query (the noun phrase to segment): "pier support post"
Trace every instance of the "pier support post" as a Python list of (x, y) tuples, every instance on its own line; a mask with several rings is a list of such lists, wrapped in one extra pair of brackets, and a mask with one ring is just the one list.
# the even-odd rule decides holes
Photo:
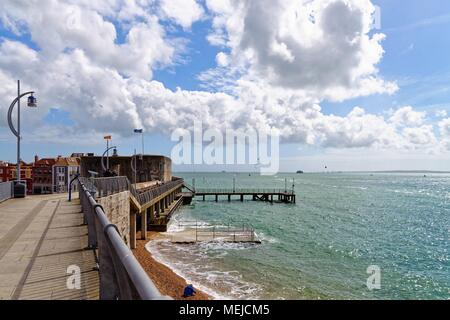
[(146, 240), (147, 238), (147, 222), (148, 208), (141, 213), (141, 238), (142, 240)]
[(205, 201), (205, 195), (203, 195), (203, 201)]
[(160, 213), (164, 213), (165, 208), (164, 207), (163, 199), (162, 198), (159, 202)]
[(130, 214), (130, 247), (133, 249), (137, 248), (136, 247), (136, 212), (133, 210)]
[(159, 202), (158, 202), (154, 204), (154, 210), (155, 218), (158, 218), (159, 216)]
[(149, 220), (151, 224), (153, 223), (155, 219), (154, 220), (155, 216), (155, 206), (153, 205), (151, 206), (147, 209), (149, 214)]
[(245, 195), (241, 194), (240, 199), (241, 202), (245, 201), (244, 200), (244, 196)]
[(215, 201), (218, 202), (218, 195), (216, 193), (215, 197)]
[(231, 200), (231, 195), (228, 195), (228, 202), (232, 201)]

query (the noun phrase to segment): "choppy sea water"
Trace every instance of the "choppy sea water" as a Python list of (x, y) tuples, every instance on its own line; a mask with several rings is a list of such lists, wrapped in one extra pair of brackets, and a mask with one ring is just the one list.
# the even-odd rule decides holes
[[(203, 203), (201, 198), (195, 199), (191, 205), (183, 207), (173, 218), (169, 228), (173, 230), (180, 228), (178, 221), (197, 220), (205, 225), (250, 223), (262, 241), (261, 245), (215, 243), (191, 245), (175, 245), (168, 242), (153, 242), (147, 247), (156, 258), (195, 285), (216, 298), (259, 299), (450, 299), (450, 175), (440, 174), (385, 174), (356, 173), (352, 174), (280, 174), (272, 177), (246, 174), (236, 174), (236, 188), (285, 188), (285, 178), (288, 178), (288, 188), (292, 188), (292, 178), (295, 178), (296, 204), (272, 204), (247, 200), (243, 204), (237, 198), (230, 203), (225, 198), (216, 203), (212, 197)], [(232, 188), (234, 175), (227, 173), (177, 174), (190, 183), (194, 177), (196, 187)], [(381, 289), (370, 291), (367, 287), (367, 267), (375, 264), (381, 269)]]

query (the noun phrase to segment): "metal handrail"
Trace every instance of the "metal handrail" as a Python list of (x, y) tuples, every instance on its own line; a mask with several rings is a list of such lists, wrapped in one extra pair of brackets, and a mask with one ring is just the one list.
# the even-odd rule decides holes
[(88, 226), (88, 246), (93, 249), (98, 249), (100, 277), (100, 299), (105, 300), (130, 300), (134, 299), (149, 300), (167, 300), (172, 298), (160, 295), (161, 294), (126, 244), (124, 242), (116, 225), (112, 224), (109, 220), (101, 205), (98, 204), (93, 196), (96, 192), (94, 184), (86, 178), (77, 177), (80, 201), (85, 220)]
[(161, 185), (157, 186), (143, 192), (138, 191), (133, 184), (131, 184), (127, 177), (123, 176), (119, 177), (108, 177), (96, 178), (92, 179), (93, 183), (98, 191), (98, 196), (102, 197), (121, 192), (126, 191), (130, 191), (134, 198), (138, 201), (140, 205), (144, 205), (168, 191), (182, 186), (184, 182), (183, 179), (179, 179), (165, 183)]
[(291, 190), (279, 189), (250, 189), (252, 188), (246, 189), (242, 188), (238, 189), (231, 189), (209, 188), (196, 188), (195, 193), (198, 194), (206, 193), (219, 194), (240, 194), (244, 193), (253, 194), (261, 194), (265, 193), (274, 194), (284, 194), (293, 195), (296, 193), (295, 192)]
[(172, 181), (144, 192), (143, 193), (139, 193), (137, 197), (138, 200), (141, 205), (149, 202), (170, 190), (175, 189), (182, 186), (183, 185), (183, 181), (182, 180)]

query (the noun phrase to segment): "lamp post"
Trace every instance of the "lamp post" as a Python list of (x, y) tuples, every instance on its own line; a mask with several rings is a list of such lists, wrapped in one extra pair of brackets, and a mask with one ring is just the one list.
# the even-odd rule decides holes
[[(20, 145), (21, 136), (20, 135), (21, 131), (20, 112), (20, 99), (25, 96), (29, 95), (28, 100), (27, 107), (37, 107), (37, 99), (33, 95), (35, 91), (26, 92), (21, 95), (20, 88), (20, 80), (18, 80), (17, 85), (18, 91), (17, 96), (12, 102), (9, 108), (8, 113), (8, 124), (12, 132), (17, 138), (17, 173), (16, 177), (17, 185), (21, 184), (20, 183), (21, 175), (21, 162), (20, 164), (21, 159), (20, 152), (21, 152)], [(12, 114), (14, 107), (17, 103), (18, 107), (17, 118), (17, 131), (13, 124), (12, 118)], [(23, 187), (17, 187), (22, 189), (25, 194), (25, 191)]]
[(132, 156), (131, 163), (131, 167), (133, 174), (134, 185), (136, 186), (137, 182), (137, 176), (136, 159), (136, 149), (134, 149), (134, 155)]
[[(142, 153), (140, 157), (141, 163), (141, 170), (144, 170), (144, 130), (142, 129), (134, 129), (134, 133), (141, 134), (142, 144)], [(136, 170), (138, 169), (136, 168), (135, 168)], [(135, 152), (136, 154), (136, 149)], [(136, 171), (135, 174), (136, 176)]]
[[(109, 160), (107, 157), (107, 163), (105, 167), (104, 160), (105, 154), (109, 154), (109, 150), (113, 149), (117, 149), (117, 147), (116, 146), (112, 146), (107, 148), (102, 155), (101, 162), (102, 168), (104, 172), (109, 171)], [(115, 150), (114, 154), (116, 154), (118, 152)]]
[[(109, 150), (113, 148), (109, 148), (109, 141), (112, 140), (112, 136), (110, 135), (107, 136), (104, 137), (104, 138), (106, 141), (106, 148), (107, 148), (105, 152), (106, 154), (107, 152), (107, 162), (106, 166), (109, 171)], [(102, 160), (102, 167), (103, 165), (103, 158)], [(104, 170), (106, 171), (105, 168)]]

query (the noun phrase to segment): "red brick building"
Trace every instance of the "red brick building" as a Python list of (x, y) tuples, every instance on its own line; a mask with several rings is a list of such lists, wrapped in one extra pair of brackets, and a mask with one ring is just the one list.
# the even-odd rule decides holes
[(36, 155), (34, 164), (32, 168), (33, 184), (33, 194), (43, 194), (52, 193), (53, 185), (53, 169), (52, 169), (56, 162), (56, 159), (50, 158), (39, 159)]
[[(0, 164), (0, 182), (12, 181), (16, 180), (17, 176), (17, 168), (16, 164), (13, 164), (2, 162)], [(27, 194), (32, 194), (33, 190), (32, 167), (32, 166), (22, 161), (21, 164), (21, 175), (20, 180), (25, 181), (27, 188)]]

